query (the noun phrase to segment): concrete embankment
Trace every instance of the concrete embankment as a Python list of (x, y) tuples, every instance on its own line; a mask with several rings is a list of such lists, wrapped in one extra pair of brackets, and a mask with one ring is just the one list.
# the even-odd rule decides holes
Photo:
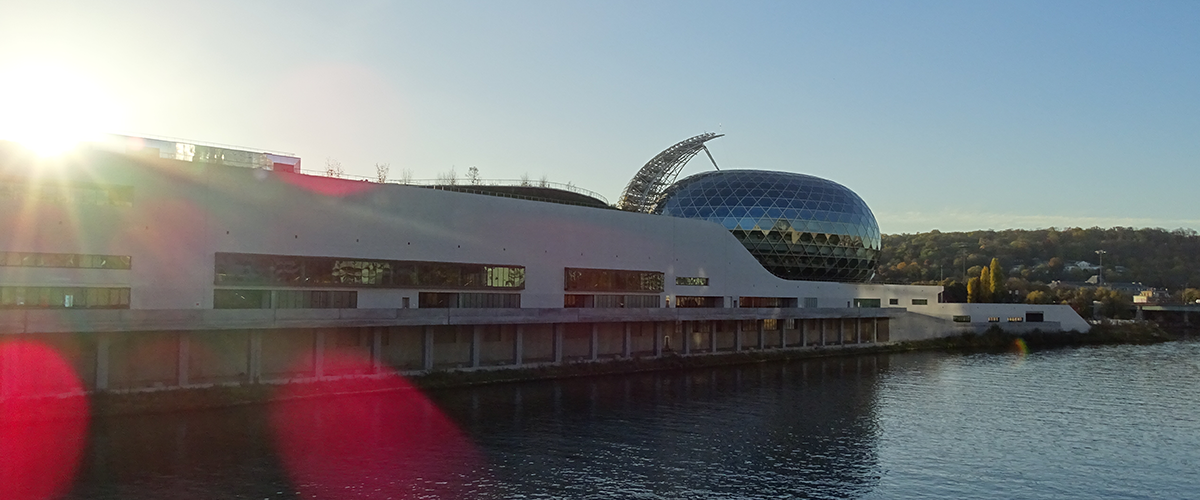
[[(1027, 332), (1020, 334), (1007, 333), (997, 328), (983, 333), (907, 342), (735, 352), (685, 356), (666, 353), (660, 358), (642, 358), (576, 362), (503, 369), (440, 371), (409, 376), (383, 375), (314, 382), (223, 385), (157, 391), (102, 393), (74, 396), (87, 399), (90, 415), (97, 416), (148, 413), (179, 412), (249, 404), (262, 404), (286, 398), (336, 397), (396, 390), (430, 390), (466, 386), (593, 376), (618, 375), (641, 372), (686, 369), (840, 356), (853, 356), (922, 350), (938, 350), (996, 352), (1018, 349), (1043, 349), (1075, 346), (1158, 343), (1186, 338), (1188, 333), (1167, 331), (1152, 323), (1097, 324), (1088, 332)], [(49, 405), (45, 411), (28, 411), (38, 405), (20, 405), (26, 414), (19, 415), (5, 409), (13, 403), (0, 404), (0, 413), (5, 419), (36, 420), (65, 417), (54, 413), (54, 408), (72, 407)]]

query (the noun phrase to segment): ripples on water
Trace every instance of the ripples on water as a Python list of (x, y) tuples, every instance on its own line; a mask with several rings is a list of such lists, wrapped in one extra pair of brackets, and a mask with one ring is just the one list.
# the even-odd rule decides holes
[[(1151, 346), (1120, 346), (1039, 352), (1026, 355), (917, 353), (810, 360), (802, 362), (481, 387), (435, 393), (433, 399), (476, 445), (483, 460), (460, 477), (462, 496), (503, 498), (1196, 498), (1200, 491), (1200, 343), (1173, 343)], [(72, 498), (296, 498), (299, 489), (277, 458), (266, 408), (248, 407), (196, 413), (113, 418), (93, 423), (88, 450)], [(438, 490), (400, 484), (394, 490), (372, 477), (373, 491), (349, 488), (339, 498), (383, 498)], [(329, 470), (346, 478), (362, 472), (365, 466), (353, 455), (328, 458)], [(374, 395), (339, 399), (336, 404), (386, 409)], [(388, 422), (363, 423), (365, 435), (375, 436)]]

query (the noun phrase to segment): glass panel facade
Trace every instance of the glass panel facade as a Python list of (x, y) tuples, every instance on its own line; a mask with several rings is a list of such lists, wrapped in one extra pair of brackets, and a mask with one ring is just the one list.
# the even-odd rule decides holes
[(128, 309), (130, 305), (130, 289), (110, 287), (71, 287), (1, 286), (0, 291), (0, 308), (13, 309)]
[(709, 282), (709, 278), (705, 277), (676, 277), (676, 285), (681, 286), (708, 286)]
[(701, 296), (676, 296), (676, 307), (681, 308), (718, 308), (723, 307), (723, 301), (722, 297)]
[(418, 288), (493, 289), (524, 290), (526, 268), (522, 266), (356, 259), (351, 258), (294, 256), (233, 253), (218, 253), (215, 258), (215, 285), (239, 285), (316, 287), (337, 286), (375, 288)]
[(613, 270), (599, 269), (565, 268), (565, 291), (646, 292), (662, 292), (664, 288), (664, 273), (651, 271)]
[(0, 266), (23, 267), (83, 268), (100, 269), (115, 269), (126, 270), (131, 269), (131, 256), (102, 255), (20, 252), (0, 252)]
[(767, 270), (784, 279), (850, 282), (868, 282), (874, 275), (881, 246), (880, 232), (872, 212), (859, 196), (842, 185), (820, 178), (796, 173), (752, 170), (725, 170), (696, 174), (671, 185), (653, 211), (662, 215), (709, 220), (722, 225), (733, 233)]

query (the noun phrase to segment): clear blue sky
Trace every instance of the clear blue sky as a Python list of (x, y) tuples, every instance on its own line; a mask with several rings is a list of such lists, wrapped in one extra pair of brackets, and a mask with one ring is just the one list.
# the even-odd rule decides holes
[[(108, 126), (113, 132), (167, 136), (297, 153), (312, 170), (334, 157), (352, 174), (374, 175), (374, 162), (390, 162), (393, 177), (406, 168), (418, 179), (476, 166), (486, 178), (548, 177), (616, 197), (634, 172), (658, 151), (705, 130), (728, 134), (710, 144), (721, 168), (758, 168), (808, 173), (838, 181), (859, 193), (872, 207), (885, 233), (992, 228), (1067, 226), (1200, 227), (1200, 2), (679, 2), (273, 2), (209, 1), (180, 6), (166, 2), (7, 2), (0, 4), (0, 71), (38, 60), (65, 67), (96, 87), (122, 111)], [(698, 157), (683, 174), (712, 169)]]

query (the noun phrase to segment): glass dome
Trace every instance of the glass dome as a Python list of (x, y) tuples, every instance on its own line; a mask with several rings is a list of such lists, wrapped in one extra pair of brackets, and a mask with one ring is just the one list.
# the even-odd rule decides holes
[(847, 282), (865, 282), (874, 277), (881, 246), (881, 238), (876, 220), (865, 202), (850, 189), (831, 181), (808, 175), (784, 172), (752, 170), (724, 170), (701, 173), (686, 178), (669, 187), (654, 209), (654, 213), (685, 218), (703, 219), (721, 224), (735, 235), (769, 272), (784, 279)]

